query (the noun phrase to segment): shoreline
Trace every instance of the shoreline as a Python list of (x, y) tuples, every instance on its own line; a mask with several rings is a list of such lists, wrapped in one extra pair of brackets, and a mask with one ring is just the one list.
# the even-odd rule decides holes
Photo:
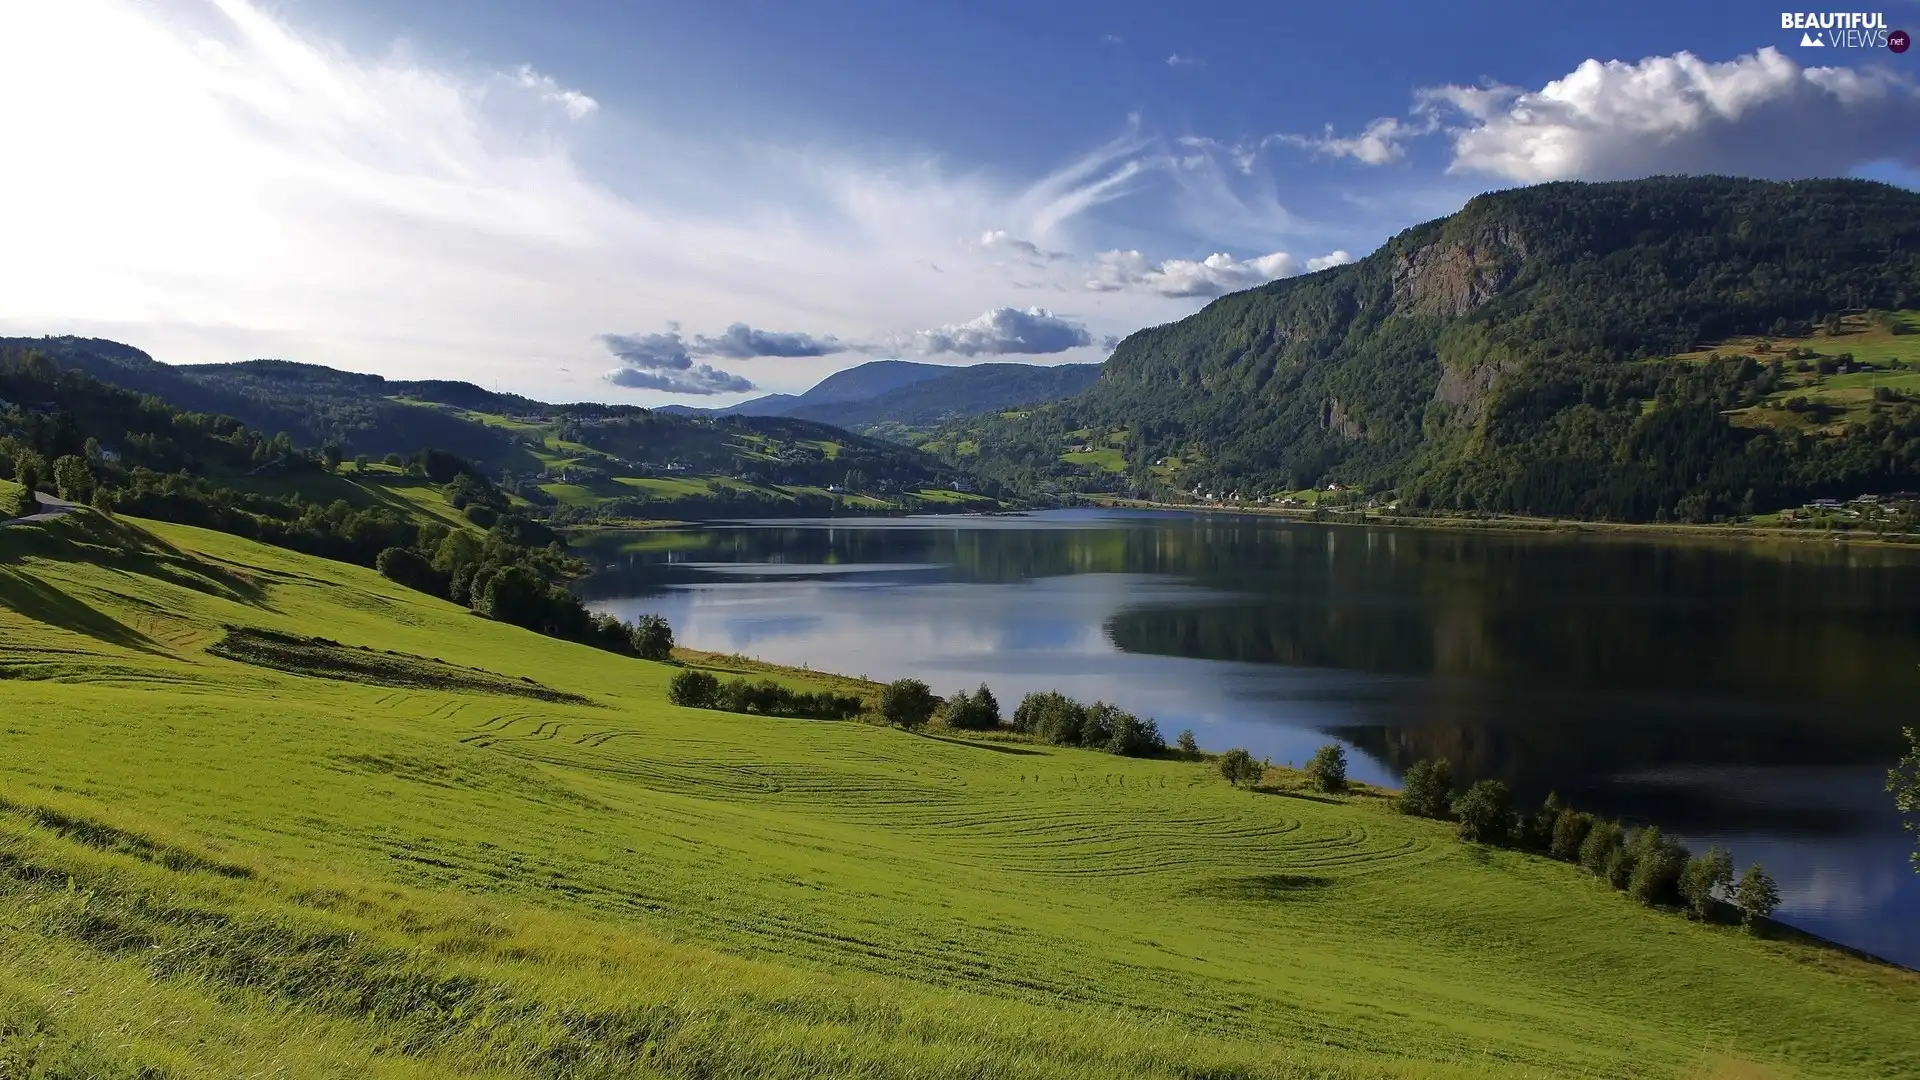
[(1612, 522), (1577, 519), (1554, 519), (1507, 515), (1487, 517), (1385, 515), (1363, 511), (1330, 511), (1325, 518), (1314, 518), (1312, 510), (1285, 509), (1269, 506), (1178, 504), (1115, 497), (1081, 496), (1088, 504), (1101, 507), (1147, 509), (1194, 513), (1264, 516), (1312, 524), (1436, 529), (1521, 534), (1612, 536), (1702, 540), (1787, 541), (1806, 544), (1825, 543), (1920, 551), (1920, 533), (1870, 534), (1837, 530), (1816, 530), (1752, 525)]

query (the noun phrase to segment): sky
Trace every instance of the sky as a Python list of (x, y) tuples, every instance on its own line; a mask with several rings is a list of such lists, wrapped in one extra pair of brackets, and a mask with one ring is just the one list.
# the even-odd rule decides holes
[(1920, 188), (1920, 53), (1886, 47), (1920, 25), (1916, 0), (1880, 0), (1863, 27), (1786, 28), (1780, 8), (1747, 3), (1271, 3), (702, 0), (0, 0), (0, 333), (108, 336), (177, 364), (277, 357), (402, 378), (457, 378), (549, 400), (720, 405), (768, 392), (799, 392), (833, 371), (871, 360), (1100, 362), (1127, 333), (1188, 315), (1218, 295), (1361, 258), (1402, 229), (1455, 211), (1476, 193), (1525, 183), (1707, 172), (1787, 178), (1852, 174)]

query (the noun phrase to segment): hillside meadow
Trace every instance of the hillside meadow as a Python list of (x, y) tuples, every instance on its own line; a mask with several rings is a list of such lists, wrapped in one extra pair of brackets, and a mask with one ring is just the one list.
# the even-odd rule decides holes
[[(1920, 977), (1813, 943), (1759, 937), (1639, 907), (1567, 864), (1460, 843), (1445, 824), (1396, 816), (1378, 797), (1230, 788), (1204, 761), (1148, 760), (848, 722), (809, 722), (680, 709), (665, 702), (673, 666), (630, 659), (495, 623), (362, 570), (201, 530), (86, 513), (0, 532), (0, 1077), (1207, 1077), (1876, 1077), (1920, 1074)], [(685, 664), (751, 667), (689, 654)]]

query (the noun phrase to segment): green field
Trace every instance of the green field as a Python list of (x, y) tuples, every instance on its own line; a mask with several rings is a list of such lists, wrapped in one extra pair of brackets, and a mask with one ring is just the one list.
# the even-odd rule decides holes
[(1230, 789), (1203, 762), (1144, 760), (847, 723), (782, 720), (678, 709), (664, 702), (670, 666), (628, 659), (488, 621), (359, 569), (195, 529), (80, 514), (0, 534), (0, 1076), (759, 1077), (1883, 1077), (1920, 1074), (1920, 977), (1807, 943), (1767, 939), (1640, 908), (1568, 865), (1459, 843), (1446, 825), (1392, 815), (1378, 798)]

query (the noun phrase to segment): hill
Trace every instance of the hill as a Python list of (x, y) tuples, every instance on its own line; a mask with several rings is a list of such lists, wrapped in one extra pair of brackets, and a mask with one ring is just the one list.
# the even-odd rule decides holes
[[(56, 369), (34, 384), (0, 392), (21, 405), (11, 422), (0, 407), (0, 426), (22, 427), (41, 404), (47, 417), (73, 408), (86, 391), (59, 383), (58, 372), (74, 372), (136, 393), (153, 395), (180, 412), (225, 416), (255, 432), (285, 432), (287, 448), (336, 447), (343, 458), (406, 457), (428, 447), (453, 454), (560, 524), (613, 518), (757, 516), (893, 510), (922, 504), (991, 503), (953, 490), (963, 473), (920, 452), (805, 421), (774, 418), (673, 416), (633, 406), (588, 404), (552, 405), (449, 380), (405, 381), (276, 360), (179, 367), (167, 366), (128, 346), (89, 338), (0, 339), (0, 357), (42, 355)], [(109, 450), (119, 450), (139, 403), (128, 399), (98, 415), (56, 452), (41, 448), (49, 461), (91, 435)]]
[[(1186, 320), (1137, 332), (1119, 345), (1098, 383), (1082, 395), (1020, 417), (989, 416), (949, 428), (932, 445), (1009, 484), (1171, 495), (1196, 491), (1265, 496), (1336, 484), (1399, 499), (1400, 504), (1629, 520), (1710, 520), (1792, 505), (1809, 498), (1920, 486), (1920, 427), (1908, 354), (1847, 355), (1853, 334), (1896, 335), (1917, 325), (1899, 312), (1920, 299), (1920, 193), (1865, 181), (1768, 182), (1696, 176), (1601, 184), (1560, 183), (1480, 195), (1454, 216), (1408, 229), (1362, 261), (1221, 298)], [(1814, 410), (1818, 424), (1759, 424), (1736, 413), (1784, 407), (1842, 366), (1875, 382), (1847, 417)], [(1824, 358), (1712, 346), (1760, 337), (1804, 339), (1818, 335)]]
[[(1258, 791), (1230, 788), (1205, 761), (1148, 759), (844, 722), (809, 722), (677, 708), (664, 699), (673, 666), (620, 657), (491, 622), (362, 570), (212, 532), (88, 512), (0, 532), (0, 714), (0, 1058), (25, 1076), (1015, 1077), (1445, 1078), (1571, 1076), (1893, 1076), (1920, 1070), (1916, 976), (1795, 939), (1761, 938), (1639, 907), (1565, 863), (1458, 842), (1448, 825), (1390, 814), (1376, 797), (1312, 797), (1282, 780)], [(872, 694), (871, 685), (790, 672), (787, 681)]]
[(849, 430), (886, 435), (882, 428), (923, 428), (957, 417), (968, 417), (1024, 405), (1042, 403), (1069, 397), (1088, 388), (1099, 378), (1100, 366), (1088, 364), (1046, 366), (1011, 363), (992, 363), (942, 369), (939, 373), (867, 398), (820, 402), (802, 401), (786, 410), (785, 415), (824, 422)]
[(801, 395), (773, 394), (712, 411), (672, 405), (660, 410), (683, 415), (779, 415), (822, 422), (851, 431), (901, 442), (913, 442), (918, 430), (948, 420), (1068, 397), (1090, 386), (1099, 376), (1099, 365), (1043, 365), (1012, 363), (986, 363), (960, 367), (895, 360), (878, 360), (834, 373)]

